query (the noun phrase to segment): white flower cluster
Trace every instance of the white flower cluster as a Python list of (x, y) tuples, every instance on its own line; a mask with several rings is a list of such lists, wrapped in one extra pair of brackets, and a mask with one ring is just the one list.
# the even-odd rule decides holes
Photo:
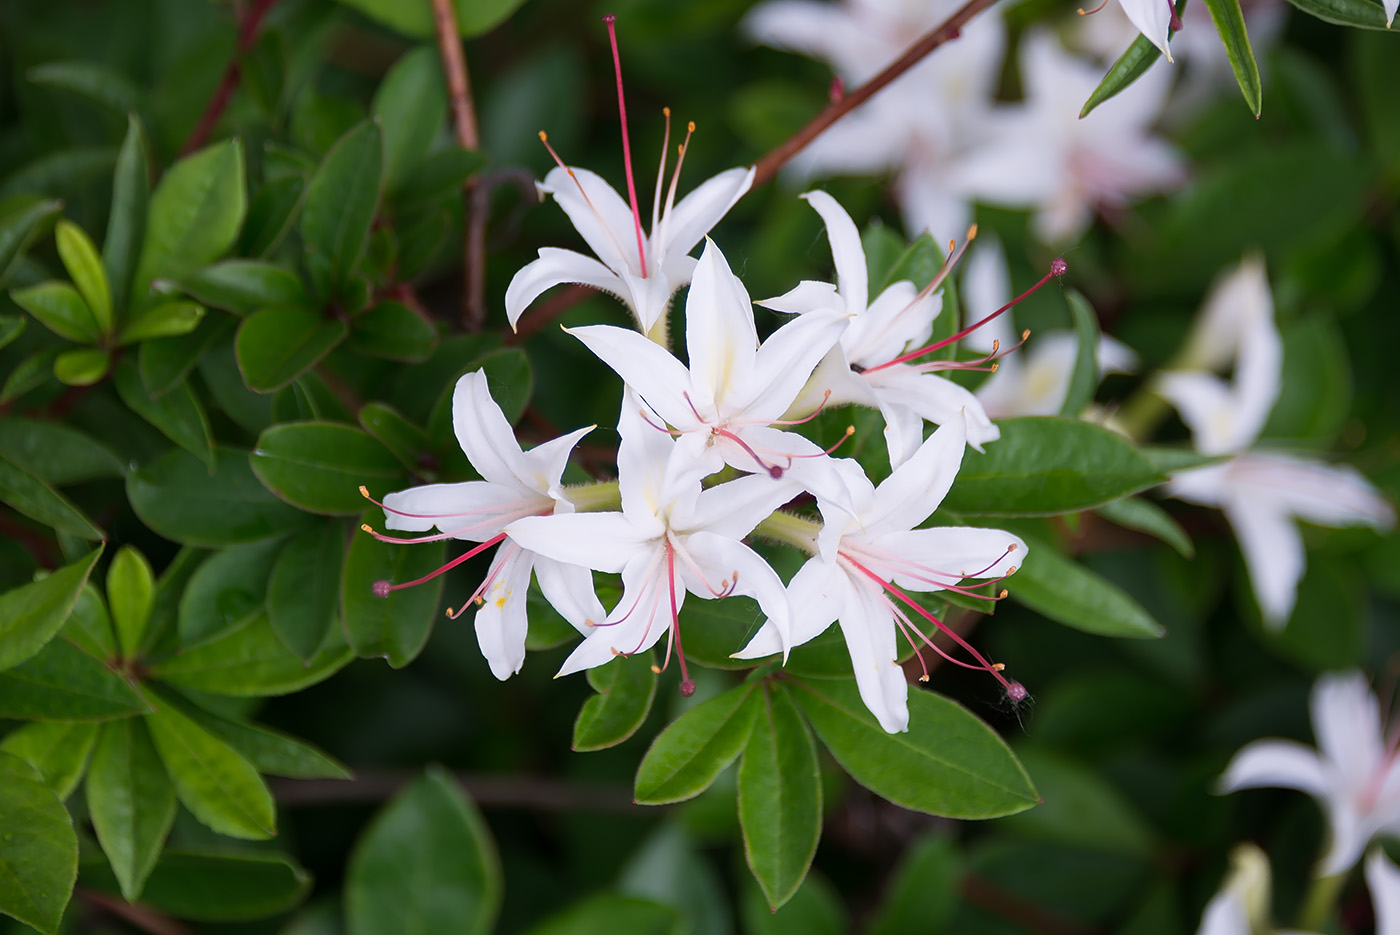
[[(854, 222), (834, 200), (819, 191), (805, 196), (826, 222), (837, 270), (836, 283), (805, 282), (763, 305), (795, 315), (760, 343), (749, 296), (716, 245), (707, 239), (698, 263), (685, 255), (747, 188), (750, 172), (735, 168), (710, 180), (676, 205), (674, 181), (646, 237), (637, 212), (596, 175), (561, 165), (541, 186), (562, 206), (601, 261), (551, 248), (518, 274), (508, 293), (512, 322), (530, 299), (557, 282), (584, 281), (614, 293), (631, 309), (641, 330), (594, 324), (569, 331), (623, 380), (616, 510), (600, 510), (595, 488), (564, 488), (560, 482), (570, 451), (589, 428), (522, 451), (480, 371), (461, 377), (454, 399), (454, 430), (482, 481), (415, 487), (384, 499), (387, 527), (483, 543), (466, 555), (500, 544), (486, 577), (473, 596), (479, 645), (499, 679), (520, 670), (525, 654), (526, 596), (532, 571), (545, 598), (586, 637), (563, 662), (561, 676), (648, 650), (664, 636), (682, 671), (681, 691), (691, 693), (677, 618), (688, 595), (710, 600), (743, 594), (756, 600), (766, 618), (738, 658), (782, 657), (839, 620), (862, 697), (886, 731), (908, 727), (907, 680), (898, 660), (897, 628), (919, 653), (940, 629), (974, 660), (955, 663), (992, 672), (1016, 701), (1025, 690), (949, 630), (908, 592), (968, 591), (967, 578), (993, 582), (1012, 574), (1025, 558), (1025, 542), (1005, 531), (969, 528), (916, 528), (936, 510), (955, 479), (966, 446), (992, 442), (998, 434), (975, 397), (933, 371), (957, 364), (920, 362), (930, 336), (942, 295), (903, 281), (869, 297), (865, 258)], [(793, 429), (830, 403), (866, 404), (885, 413), (892, 474), (877, 488), (854, 459), (837, 458)], [(810, 557), (787, 586), (767, 561), (742, 541), (766, 520), (768, 536), (804, 550)], [(672, 292), (686, 282), (685, 363), (646, 335), (665, 314)], [(621, 574), (622, 597), (605, 612), (594, 590), (591, 571)], [(822, 521), (776, 510), (803, 494), (814, 499)], [(940, 427), (924, 440), (925, 420)]]

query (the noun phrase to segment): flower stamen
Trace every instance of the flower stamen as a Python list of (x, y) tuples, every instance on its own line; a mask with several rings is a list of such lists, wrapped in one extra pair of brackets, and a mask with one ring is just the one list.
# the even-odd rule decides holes
[(615, 69), (623, 147), (624, 163), (630, 205), (632, 211), (639, 255), (641, 278), (648, 278), (645, 243), (636, 194), (631, 156), (619, 51), (615, 30), (616, 15), (608, 14), (603, 17), (603, 21), (607, 26)]
[(386, 580), (380, 580), (373, 583), (372, 590), (375, 595), (383, 598), (388, 597), (391, 592), (417, 586), (435, 578), (471, 559), (485, 550), (498, 544), (507, 538), (503, 532), (478, 545), (426, 575), (412, 581), (400, 583), (392, 583)]

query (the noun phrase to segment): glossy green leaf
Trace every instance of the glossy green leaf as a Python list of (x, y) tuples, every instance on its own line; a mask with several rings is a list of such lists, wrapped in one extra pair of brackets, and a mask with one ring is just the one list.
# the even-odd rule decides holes
[(148, 653), (168, 635), (177, 628), (179, 601), (194, 573), (208, 555), (202, 550), (183, 546), (172, 558), (157, 578), (152, 610), (146, 629), (146, 636), (143, 647), (143, 655)]
[[(456, 196), (462, 186), (486, 165), (486, 158), (479, 152), (452, 147), (429, 154), (400, 185), (394, 194), (395, 205), (401, 211), (422, 209)], [(404, 246), (405, 262), (409, 252), (407, 231), (400, 230), (401, 242)]]
[[(167, 171), (151, 196), (144, 242), (132, 289), (142, 300), (154, 279), (179, 280), (219, 258), (234, 244), (246, 213), (245, 169), (241, 143), (236, 139), (214, 144), (177, 162)], [(133, 301), (132, 308), (143, 306), (144, 301)]]
[(349, 338), (349, 347), (367, 355), (416, 364), (429, 358), (437, 346), (438, 332), (431, 322), (422, 314), (399, 302), (387, 299), (354, 320)]
[(126, 466), (110, 449), (83, 432), (62, 422), (0, 417), (0, 449), (9, 460), (53, 486), (63, 486), (103, 478), (123, 476)]
[(963, 457), (962, 468), (942, 507), (954, 513), (1007, 516), (1056, 514), (1092, 508), (1165, 481), (1150, 461), (1124, 437), (1099, 425), (1053, 417), (1029, 417), (1000, 420), (1001, 437), (982, 454), (969, 450)]
[(1262, 86), (1259, 71), (1249, 39), (1239, 0), (1204, 0), (1206, 6), (1220, 38), (1238, 85), (1251, 111), (1257, 119), (1262, 108)]
[(177, 337), (155, 338), (141, 342), (138, 351), (138, 369), (144, 386), (151, 398), (159, 398), (185, 381), (207, 352), (213, 347), (231, 337), (236, 323), (231, 319), (203, 322), (192, 332)]
[(1105, 504), (1096, 510), (1104, 518), (1120, 526), (1149, 534), (1168, 544), (1185, 558), (1190, 559), (1195, 555), (1194, 543), (1184, 529), (1161, 507), (1154, 502), (1140, 497), (1131, 497)]
[[(402, 466), (411, 471), (418, 471), (421, 467), (419, 460), (428, 450), (427, 434), (423, 430), (410, 422), (391, 406), (381, 403), (367, 403), (358, 413), (359, 422), (366, 432), (376, 439), (397, 458)], [(4, 423), (0, 423), (1, 431)]]
[(1302, 11), (1322, 20), (1339, 25), (1366, 29), (1386, 31), (1399, 31), (1400, 27), (1387, 25), (1385, 12), (1382, 4), (1371, 0), (1288, 0), (1291, 4)]
[[(906, 935), (910, 932), (925, 929), (938, 932), (947, 931), (947, 927), (959, 900), (958, 887), (959, 882), (958, 851), (951, 836), (934, 833), (919, 839), (906, 851), (894, 873), (886, 896), (869, 929), (869, 935)], [(1022, 814), (1037, 814), (1039, 808)]]
[(48, 935), (56, 935), (65, 908), (71, 896), (77, 872), (78, 843), (68, 812), (54, 792), (45, 785), (38, 771), (17, 757), (0, 753), (0, 912), (13, 917)]
[(1012, 599), (1059, 623), (1099, 635), (1135, 638), (1157, 638), (1164, 634), (1164, 629), (1141, 605), (1124, 591), (1094, 572), (1058, 552), (1050, 544), (1025, 535), (1029, 553), (1023, 564), (1007, 584)]
[[(284, 913), (300, 904), (310, 890), (312, 881), (308, 872), (286, 855), (259, 851), (212, 850), (208, 851), (170, 850), (160, 855), (142, 891), (142, 903), (164, 914), (201, 922), (234, 922), (259, 919)], [(113, 891), (112, 880), (102, 878), (99, 868), (93, 868), (85, 861), (82, 869), (84, 886)]]
[(438, 767), (430, 768), (425, 776), (403, 791), (378, 814), (357, 843), (349, 861), (345, 894), (348, 935), (395, 935), (448, 932), (470, 935), (490, 932), (502, 901), (502, 879), (495, 847), (483, 819), (450, 776)]
[(81, 561), (64, 567), (39, 580), (0, 594), (0, 670), (12, 667), (37, 654), (63, 627), (103, 550), (100, 543), (97, 548)]
[(116, 157), (116, 150), (107, 146), (76, 146), (57, 150), (37, 158), (11, 173), (0, 185), (0, 201), (18, 195), (34, 195), (72, 191), (94, 181), (103, 174), (110, 172)]
[[(415, 586), (393, 591), (385, 598), (376, 597), (372, 589), (376, 582), (405, 583), (420, 579), (441, 567), (445, 560), (445, 544), (440, 542), (406, 546), (382, 542), (362, 531), (354, 535), (347, 553), (341, 583), (341, 602), (345, 632), (350, 645), (359, 657), (384, 657), (393, 668), (400, 668), (413, 660), (422, 649), (437, 619), (443, 583), (442, 576)], [(370, 510), (361, 517), (364, 523), (383, 524), (379, 510)]]
[(377, 122), (364, 121), (349, 130), (332, 147), (308, 183), (305, 204), (300, 221), (306, 267), (317, 295), (336, 300), (342, 296), (362, 253), (379, 200), (384, 158), (381, 130)]
[(60, 632), (60, 636), (88, 655), (103, 661), (115, 661), (118, 657), (116, 638), (105, 604), (96, 587), (90, 581), (81, 591), (66, 622)]
[(137, 654), (142, 644), (154, 599), (155, 581), (151, 566), (143, 554), (132, 546), (124, 546), (115, 555), (105, 580), (111, 619), (124, 656), (131, 657)]
[(36, 721), (25, 725), (7, 735), (0, 744), (0, 751), (23, 759), (40, 772), (46, 785), (62, 799), (67, 799), (84, 775), (99, 729), (96, 724), (84, 722)]
[(318, 778), (349, 779), (351, 774), (347, 767), (315, 747), (280, 732), (256, 725), (226, 719), (202, 709), (195, 705), (166, 695), (164, 701), (178, 704), (181, 711), (209, 732), (226, 742), (251, 762), (261, 773), (294, 778)]
[(654, 700), (658, 681), (657, 673), (653, 669), (653, 656), (650, 651), (616, 659), (606, 665), (587, 670), (587, 680), (597, 694), (585, 701), (575, 722), (572, 747), (578, 752), (598, 750), (614, 746), (630, 738), (645, 721)]
[(123, 72), (91, 61), (74, 60), (49, 62), (28, 69), (24, 76), (33, 84), (60, 89), (80, 96), (122, 116), (139, 109), (142, 93)]
[(101, 380), (107, 373), (113, 361), (109, 352), (95, 348), (81, 348), (60, 353), (54, 360), (54, 375), (61, 382), (70, 386), (90, 386)]
[(14, 302), (59, 336), (78, 343), (92, 343), (97, 341), (101, 334), (101, 328), (79, 293), (72, 285), (62, 282), (50, 281), (12, 292), (11, 297)]
[(264, 612), (268, 584), (280, 547), (277, 541), (264, 541), (229, 548), (217, 553), (201, 564), (193, 573), (179, 603), (178, 627), (182, 648), (187, 649), (217, 637), (248, 623)]
[(1189, 447), (1160, 446), (1146, 446), (1140, 450), (1158, 472), (1164, 475), (1168, 475), (1187, 469), (1219, 463), (1224, 459), (1220, 455), (1201, 455)]
[(117, 157), (113, 181), (112, 203), (102, 254), (111, 293), (119, 311), (124, 310), (131, 292), (133, 275), (145, 237), (150, 195), (150, 159), (141, 120), (132, 112), (128, 117), (127, 131)]
[[(340, 0), (346, 5), (358, 10), (367, 16), (400, 33), (415, 38), (426, 39), (434, 37), (434, 24), (431, 0)], [(466, 38), (487, 32), (506, 19), (525, 0), (452, 0), (459, 33)]]
[(327, 318), (317, 313), (294, 307), (277, 307), (260, 310), (243, 321), (237, 332), (236, 349), (239, 368), (248, 387), (259, 393), (271, 393), (287, 385), (318, 362), (345, 338), (347, 330), (346, 323), (338, 318)]
[(687, 601), (681, 609), (679, 617), (687, 658), (693, 662), (712, 668), (727, 669), (747, 669), (753, 666), (752, 661), (733, 658), (732, 654), (747, 643), (757, 631), (765, 616), (752, 598), (737, 595), (723, 600), (703, 600)]
[(765, 688), (756, 694), (754, 723), (738, 771), (738, 808), (747, 862), (774, 912), (789, 900), (805, 878), (820, 838), (822, 823), (822, 794), (816, 748), (810, 731), (785, 690)]
[(43, 385), (51, 377), (53, 364), (59, 353), (59, 348), (49, 348), (33, 354), (17, 364), (7, 377), (0, 391), (0, 404), (8, 403)]
[(22, 334), (26, 326), (27, 319), (14, 315), (0, 315), (0, 348), (6, 347)]
[(267, 257), (273, 254), (292, 230), (299, 219), (303, 204), (306, 187), (305, 179), (298, 175), (270, 180), (258, 191), (252, 200), (240, 241), (239, 255), (254, 257)]
[(999, 826), (1004, 830), (1023, 838), (1141, 858), (1149, 860), (1154, 856), (1156, 844), (1151, 826), (1115, 786), (1099, 770), (1048, 749), (1021, 749), (1021, 758), (1028, 771), (1033, 774), (1044, 797), (1042, 806), (1007, 819)]
[(324, 680), (344, 666), (352, 657), (339, 627), (332, 627), (315, 655), (308, 663), (286, 647), (263, 614), (249, 622), (201, 645), (153, 665), (154, 676), (179, 687), (199, 691), (243, 697), (258, 697), (288, 694)]
[(4, 285), (18, 260), (45, 229), (50, 221), (59, 216), (64, 203), (57, 200), (26, 200), (12, 210), (0, 216), (0, 286)]
[(447, 94), (440, 53), (436, 45), (425, 45), (408, 52), (387, 73), (376, 91), (371, 104), (371, 111), (382, 129), (384, 148), (384, 177), (387, 190), (394, 191), (411, 175), (445, 125), (447, 114)]
[(267, 590), (268, 621), (289, 649), (304, 659), (310, 659), (323, 642), (328, 629), (338, 624), (340, 593), (340, 576), (343, 559), (345, 529), (339, 522), (320, 523), (291, 538), (278, 555)]
[(595, 895), (551, 917), (528, 931), (528, 935), (593, 935), (604, 932), (632, 935), (680, 935), (691, 930), (684, 919), (671, 907), (647, 900), (610, 895)]
[(262, 839), (274, 836), (276, 825), (275, 807), (270, 793), (253, 765), (233, 748), (178, 711), (173, 704), (156, 699), (154, 711), (144, 719), (179, 799), (199, 821), (219, 833), (238, 838)]
[(242, 543), (284, 534), (302, 525), (305, 515), (280, 501), (258, 481), (249, 464), (248, 453), (230, 449), (216, 449), (214, 473), (187, 451), (174, 450), (127, 476), (127, 494), (132, 507), (145, 524), (160, 535), (182, 544), (213, 547)]
[(275, 264), (259, 260), (231, 259), (191, 272), (180, 280), (180, 288), (205, 304), (246, 317), (260, 309), (271, 306), (307, 306), (310, 301), (302, 282), (295, 272)]
[(366, 486), (376, 499), (405, 485), (404, 472), (397, 459), (373, 437), (355, 427), (328, 422), (294, 422), (273, 426), (260, 435), (251, 460), (253, 471), (267, 487), (282, 499), (303, 510), (329, 515), (352, 515), (360, 513), (367, 505), (359, 489)]
[(853, 682), (790, 680), (793, 696), (821, 740), (851, 777), (873, 792), (902, 807), (948, 817), (971, 819), (997, 817), (1017, 813), (1035, 805), (1039, 798), (1029, 778), (1009, 748), (991, 728), (954, 701), (924, 690), (910, 689), (908, 732), (887, 734), (864, 705)]
[(40, 719), (65, 720), (105, 720), (128, 717), (146, 712), (148, 707), (125, 678), (100, 661), (60, 639), (52, 641), (40, 653), (17, 666), (0, 672), (0, 717), (18, 720)]
[(653, 742), (639, 766), (635, 784), (634, 799), (639, 804), (664, 804), (686, 800), (703, 792), (725, 768), (739, 756), (748, 741), (759, 703), (755, 696), (756, 684), (748, 683), (736, 687), (691, 709), (671, 723)]
[[(1161, 51), (1145, 36), (1137, 35), (1126, 50), (1113, 64), (1105, 76), (1084, 104), (1079, 114), (1080, 119), (1087, 117), (1096, 107), (1119, 94), (1142, 76), (1161, 56)], [(1187, 0), (1176, 0), (1175, 8), (1179, 17), (1184, 11)]]
[(192, 302), (176, 300), (152, 305), (140, 312), (123, 329), (119, 337), (119, 343), (126, 345), (157, 338), (179, 337), (188, 334), (198, 327), (205, 314), (203, 306)]
[(117, 366), (114, 381), (119, 395), (126, 406), (159, 430), (169, 439), (198, 458), (210, 469), (215, 469), (214, 443), (208, 417), (197, 395), (187, 383), (181, 384), (158, 398), (153, 398), (142, 381), (136, 364), (128, 359)]
[(1075, 327), (1077, 348), (1074, 366), (1060, 411), (1061, 417), (1076, 418), (1093, 399), (1099, 383), (1099, 370), (1097, 355), (1100, 334), (1097, 317), (1092, 308), (1081, 293), (1071, 289), (1065, 293)]
[(174, 789), (143, 720), (129, 719), (103, 726), (86, 785), (88, 809), (99, 841), (114, 873), (123, 897), (130, 902), (139, 898), (159, 856), (176, 813), (176, 801)]
[(106, 533), (94, 524), (64, 496), (27, 471), (0, 454), (0, 501), (26, 516), (55, 529), (89, 540), (106, 539)]
[(65, 268), (95, 321), (100, 332), (106, 334), (112, 332), (114, 321), (113, 304), (104, 268), (95, 244), (83, 229), (64, 218), (57, 223), (55, 234), (57, 250)]
[[(745, 935), (849, 935), (854, 929), (847, 915), (841, 898), (831, 884), (818, 873), (809, 873), (787, 904), (775, 913), (770, 907), (760, 888), (746, 880), (741, 884), (740, 911)], [(938, 931), (921, 924), (916, 931)]]

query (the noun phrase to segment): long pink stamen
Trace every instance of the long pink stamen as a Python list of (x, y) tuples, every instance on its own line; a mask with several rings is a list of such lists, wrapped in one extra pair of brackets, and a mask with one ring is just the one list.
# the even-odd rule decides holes
[[(682, 675), (682, 680), (679, 687), (680, 693), (687, 697), (692, 696), (696, 689), (695, 683), (689, 679), (688, 671), (681, 641), (675, 585), (674, 549), (668, 540), (666, 548), (668, 583), (670, 596), (671, 630)], [(667, 663), (669, 661), (669, 648)]]
[(391, 592), (416, 586), (433, 579), (465, 562), (489, 548), (498, 544), (505, 539), (507, 535), (503, 532), (488, 540), (426, 575), (413, 581), (395, 584), (384, 580), (374, 582), (372, 589), (376, 596), (387, 597)]
[(630, 205), (633, 215), (640, 262), (641, 278), (648, 278), (646, 260), (645, 241), (638, 207), (631, 156), (620, 62), (620, 55), (615, 32), (615, 14), (607, 14), (602, 18), (608, 30), (615, 69), (622, 137), (625, 171)]
[(521, 551), (521, 547), (513, 541), (506, 543), (504, 556), (498, 555), (498, 560), (494, 562), (486, 577), (462, 606), (455, 611), (449, 609), (445, 615), (450, 619), (455, 620), (465, 613), (468, 607), (474, 604), (480, 606), (483, 602), (483, 597), (499, 575), (500, 571), (513, 555)]
[(804, 424), (813, 420), (818, 417), (827, 405), (831, 395), (831, 389), (824, 390), (823, 398), (816, 410), (808, 416), (800, 419), (788, 420), (775, 420), (763, 423), (769, 425), (782, 425), (787, 426)]
[(1060, 257), (1052, 262), (1049, 272), (1035, 284), (1015, 298), (984, 318), (949, 337), (919, 349), (902, 355), (882, 364), (867, 368), (866, 372), (875, 371), (906, 362), (932, 352), (939, 350), (960, 340), (985, 325), (1022, 301), (1042, 287), (1052, 278), (1063, 275), (1067, 270), (1067, 263)]

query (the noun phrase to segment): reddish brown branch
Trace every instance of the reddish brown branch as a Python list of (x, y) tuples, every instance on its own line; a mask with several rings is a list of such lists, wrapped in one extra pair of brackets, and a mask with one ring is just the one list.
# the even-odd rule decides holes
[(198, 149), (207, 141), (232, 98), (233, 93), (241, 80), (241, 61), (255, 46), (258, 32), (265, 17), (275, 5), (278, 0), (254, 0), (253, 4), (244, 14), (240, 23), (237, 47), (198, 123), (182, 147), (181, 154), (187, 154)]
[(553, 320), (562, 315), (577, 304), (595, 293), (594, 289), (578, 284), (572, 284), (553, 296), (549, 301), (537, 306), (534, 310), (520, 318), (514, 333), (506, 336), (506, 344), (519, 344), (540, 330)]
[(976, 15), (992, 5), (996, 0), (969, 0), (946, 20), (916, 42), (897, 60), (865, 84), (833, 101), (821, 113), (785, 142), (756, 162), (753, 184), (755, 188), (771, 180), (779, 169), (837, 120), (869, 99), (940, 46), (959, 37), (962, 27)]
[(193, 935), (193, 931), (181, 923), (147, 906), (140, 904), (129, 904), (121, 900), (90, 890), (79, 890), (79, 895), (89, 904), (114, 917), (121, 919), (135, 928), (150, 935)]

